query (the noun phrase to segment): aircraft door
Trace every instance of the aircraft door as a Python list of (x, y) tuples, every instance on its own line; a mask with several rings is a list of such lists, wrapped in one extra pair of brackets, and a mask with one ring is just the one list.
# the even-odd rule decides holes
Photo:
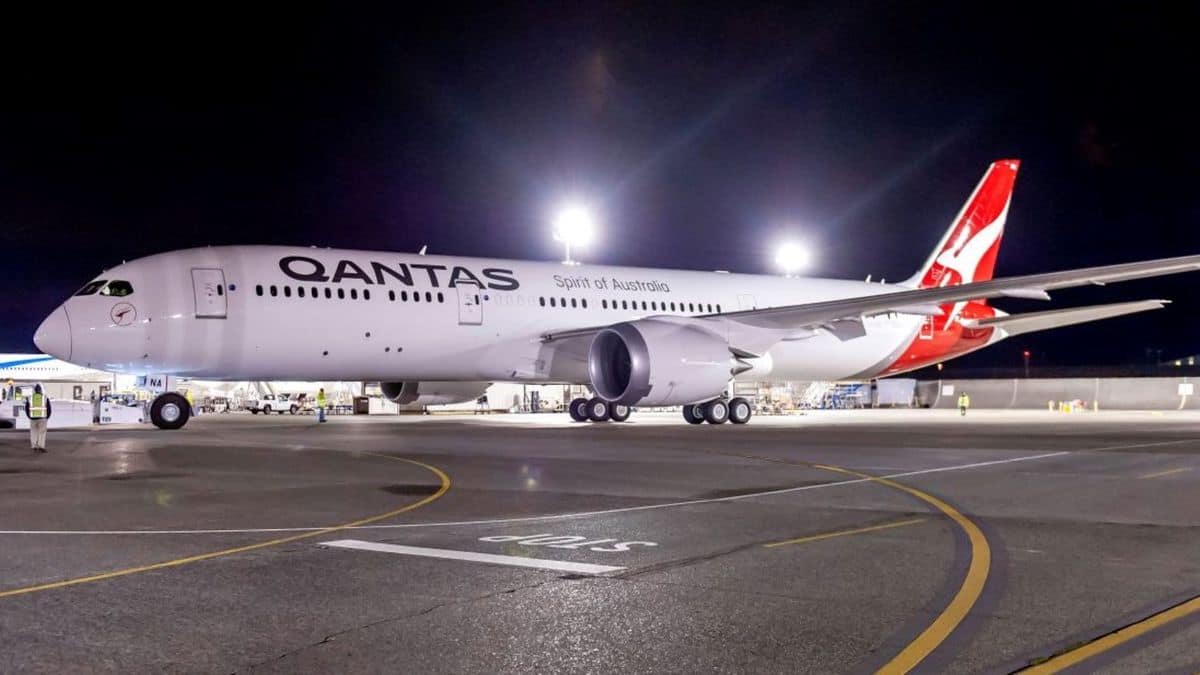
[(482, 311), (483, 291), (479, 285), (471, 282), (459, 282), (454, 286), (458, 296), (459, 325), (482, 325)]
[(218, 318), (223, 319), (227, 317), (227, 299), (226, 286), (222, 269), (202, 268), (193, 268), (192, 273), (196, 318)]

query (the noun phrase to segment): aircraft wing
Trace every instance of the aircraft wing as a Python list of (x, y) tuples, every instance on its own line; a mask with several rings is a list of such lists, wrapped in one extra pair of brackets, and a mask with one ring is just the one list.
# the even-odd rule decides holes
[(1056, 289), (1089, 285), (1104, 285), (1108, 283), (1200, 270), (1200, 255), (1187, 256), (996, 279), (975, 283), (924, 289), (889, 291), (875, 295), (769, 308), (729, 312), (713, 316), (754, 327), (777, 330), (818, 328), (839, 320), (854, 320), (887, 312), (922, 313), (929, 307), (955, 302), (1015, 295), (1028, 296)]
[[(1015, 297), (1049, 299), (1047, 291), (1078, 286), (1096, 285), (1200, 270), (1200, 255), (1186, 256), (996, 279), (975, 283), (936, 288), (914, 289), (892, 286), (877, 294), (795, 305), (720, 313), (689, 318), (675, 316), (647, 317), (673, 321), (725, 322), (731, 342), (751, 355), (759, 353), (777, 341), (810, 337), (815, 329), (826, 329), (842, 339), (852, 339), (862, 334), (861, 318), (891, 312), (910, 314), (941, 315), (940, 305), (969, 300), (1000, 297)], [(1092, 320), (1085, 314), (1060, 314), (1057, 318), (1026, 315), (1023, 323), (1010, 323), (1014, 331), (1026, 326), (1025, 332), (1042, 329), (1031, 326), (1053, 327), (1056, 320), (1076, 319), (1070, 323)], [(608, 326), (548, 332), (542, 336), (543, 343), (593, 335)], [(1096, 319), (1155, 308), (1147, 305), (1133, 310), (1121, 303), (1129, 311), (1116, 311), (1117, 306), (1080, 308), (1062, 312), (1091, 312)], [(1142, 301), (1158, 303), (1159, 308), (1164, 301)]]
[(961, 322), (967, 327), (992, 327), (1002, 329), (1008, 337), (1037, 331), (1066, 326), (1162, 308), (1171, 301), (1165, 300), (1145, 300), (1139, 301), (1044, 311), (982, 319), (965, 319)]

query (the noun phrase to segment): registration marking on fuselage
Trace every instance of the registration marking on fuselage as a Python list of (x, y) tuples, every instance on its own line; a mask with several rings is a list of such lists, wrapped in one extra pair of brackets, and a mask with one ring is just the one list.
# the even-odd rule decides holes
[(322, 546), (407, 555), (521, 567), (594, 575), (624, 570), (624, 567), (572, 562), (444, 549), (408, 546), (348, 539), (320, 543)]

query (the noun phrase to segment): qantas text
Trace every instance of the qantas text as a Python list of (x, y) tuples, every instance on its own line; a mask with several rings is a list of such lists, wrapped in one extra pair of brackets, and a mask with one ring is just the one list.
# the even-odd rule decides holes
[(484, 268), (477, 274), (465, 267), (430, 264), (400, 263), (393, 265), (372, 261), (368, 262), (369, 272), (352, 260), (339, 260), (330, 275), (325, 264), (315, 259), (303, 256), (287, 256), (279, 260), (279, 268), (289, 277), (303, 282), (339, 283), (345, 280), (356, 280), (368, 284), (387, 284), (389, 280), (398, 282), (406, 286), (414, 286), (414, 270), (419, 280), (423, 271), (432, 287), (441, 287), (444, 280), (446, 287), (454, 287), (459, 284), (468, 284), (500, 291), (516, 290), (521, 287), (512, 270), (497, 268)]

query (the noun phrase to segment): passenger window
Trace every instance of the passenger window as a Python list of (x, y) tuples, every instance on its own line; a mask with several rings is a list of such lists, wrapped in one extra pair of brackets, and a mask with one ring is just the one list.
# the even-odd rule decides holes
[(581, 303), (582, 307), (586, 309), (587, 307), (587, 300), (585, 299), (581, 299)]
[(432, 302), (432, 293), (426, 290), (425, 294), (425, 298), (426, 302)]
[(717, 313), (721, 313), (721, 307), (718, 303), (716, 306), (716, 311)]
[(290, 286), (284, 286), (283, 288), (285, 298), (286, 297), (291, 297), (291, 290)]
[(304, 287), (298, 287), (297, 290), (297, 295), (302, 298), (305, 297), (305, 291)]
[(576, 308), (577, 306), (577, 300), (573, 297), (570, 302), (572, 308)]
[(643, 300), (641, 303), (642, 309), (643, 311), (647, 310), (647, 302)]
[[(438, 292), (437, 294), (437, 298), (439, 303), (443, 303), (444, 301), (444, 296), (442, 292)], [(478, 297), (476, 294), (476, 304), (478, 304)]]
[(670, 304), (670, 308), (672, 312), (676, 311), (676, 306), (675, 302), (671, 302)]
[(549, 300), (550, 302), (550, 306), (552, 307), (556, 307), (556, 302), (555, 298), (551, 297)]
[(420, 293), (415, 291), (414, 290), (413, 297), (413, 302), (419, 303), (420, 301)]
[(389, 300), (394, 302), (396, 298), (394, 290), (389, 290)]
[(607, 309), (608, 307), (607, 299), (602, 299), (602, 308)]
[(695, 312), (695, 307), (694, 303), (688, 303), (689, 312)]
[(116, 297), (124, 297), (133, 294), (133, 287), (128, 281), (116, 280), (112, 280), (99, 291), (101, 295)]
[(85, 285), (85, 286), (75, 293), (76, 296), (83, 296), (95, 294), (105, 285), (106, 281), (104, 280), (96, 280)]
[(621, 303), (622, 309), (628, 309), (628, 301), (626, 300), (622, 300)]
[(354, 300), (358, 300), (358, 294), (357, 289), (351, 289), (350, 292), (350, 298)]
[(256, 295), (258, 296), (262, 296), (264, 292), (263, 286), (260, 284), (261, 285), (256, 285)]
[(560, 298), (560, 306), (564, 308), (567, 306), (567, 302), (565, 298)]
[(401, 300), (407, 302), (408, 300), (408, 295), (406, 290), (401, 292)]
[(278, 293), (277, 287), (274, 285), (269, 286), (269, 290), (271, 297), (277, 297)]
[(363, 294), (364, 301), (365, 300), (370, 300), (370, 293), (369, 289), (364, 289)]
[(314, 287), (311, 288), (311, 297), (315, 299), (318, 298), (319, 292), (318, 293), (318, 288), (314, 286)]
[(326, 299), (331, 299), (332, 295), (332, 292), (330, 288), (326, 287), (324, 290), (324, 295)]
[(338, 289), (337, 290), (337, 295), (338, 299), (345, 299), (345, 290), (341, 288), (340, 288)]

